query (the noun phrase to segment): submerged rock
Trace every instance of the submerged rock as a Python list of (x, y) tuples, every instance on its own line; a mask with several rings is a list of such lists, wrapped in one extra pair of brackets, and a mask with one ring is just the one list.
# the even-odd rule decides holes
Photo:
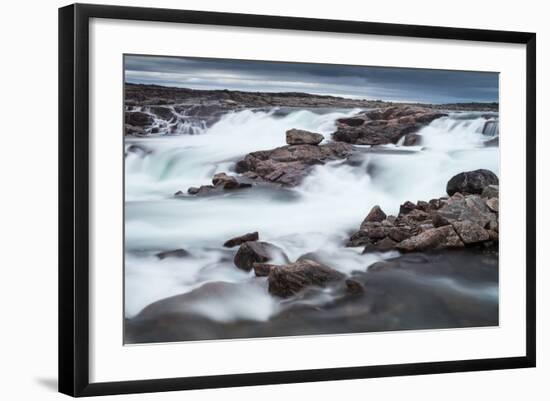
[(286, 132), (286, 143), (289, 145), (300, 145), (304, 144), (313, 145), (318, 145), (324, 140), (324, 136), (320, 134), (298, 129), (291, 129)]
[(232, 247), (243, 244), (245, 242), (253, 241), (257, 241), (259, 238), (259, 233), (257, 232), (251, 232), (253, 233), (248, 233), (243, 235), (232, 238), (225, 242), (222, 246), (230, 248)]
[(345, 275), (329, 267), (310, 260), (303, 260), (298, 262), (286, 265), (276, 266), (270, 269), (268, 280), (268, 284), (269, 292), (274, 295), (285, 298), (293, 296), (308, 286), (312, 286), (325, 287), (328, 283), (344, 279)]
[[(351, 118), (338, 119), (337, 123), (338, 127), (337, 131), (332, 134), (332, 138), (337, 141), (341, 141), (354, 144), (365, 145), (379, 145), (383, 144), (396, 143), (404, 136), (413, 133), (423, 126), (436, 119), (447, 115), (446, 114), (429, 108), (412, 106), (393, 106), (364, 113), (361, 113)], [(417, 143), (418, 136), (410, 135), (405, 139), (406, 145), (413, 145)]]
[(168, 258), (182, 258), (190, 256), (190, 253), (184, 249), (181, 248), (179, 249), (164, 251), (160, 252), (155, 255), (158, 258), (162, 260)]
[(478, 170), (460, 173), (454, 176), (448, 181), (446, 190), (449, 196), (452, 196), (455, 192), (474, 194), (480, 194), (483, 192), (484, 188), (490, 185), (498, 185), (499, 181), (497, 176), (491, 171), (484, 169), (478, 169)]

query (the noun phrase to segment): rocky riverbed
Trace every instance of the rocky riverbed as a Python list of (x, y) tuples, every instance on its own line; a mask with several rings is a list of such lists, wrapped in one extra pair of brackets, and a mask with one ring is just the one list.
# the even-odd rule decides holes
[[(125, 342), (130, 343), (397, 330), (489, 326), (498, 324), (498, 254), (499, 208), (498, 149), (498, 116), (492, 104), (448, 107), (428, 105), (393, 104), (301, 94), (258, 94), (126, 85), (126, 255)], [(181, 130), (182, 120), (197, 130)]]

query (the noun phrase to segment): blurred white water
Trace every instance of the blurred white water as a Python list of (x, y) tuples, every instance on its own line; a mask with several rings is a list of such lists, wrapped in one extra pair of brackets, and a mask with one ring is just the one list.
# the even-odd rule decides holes
[[(483, 147), (483, 141), (488, 138), (481, 133), (485, 119), (478, 115), (455, 114), (437, 120), (420, 130), (421, 142), (419, 146), (409, 147), (390, 145), (376, 149), (360, 147), (364, 152), (353, 165), (338, 160), (316, 168), (300, 187), (286, 191), (253, 190), (210, 197), (176, 199), (172, 195), (179, 190), (186, 191), (188, 187), (209, 184), (213, 173), (229, 170), (237, 160), (252, 151), (269, 149), (285, 145), (285, 131), (296, 128), (322, 133), (328, 139), (335, 128), (335, 119), (355, 114), (357, 110), (316, 113), (304, 109), (281, 116), (273, 110), (269, 112), (257, 111), (244, 111), (228, 114), (202, 134), (126, 140), (126, 146), (137, 145), (145, 147), (150, 153), (129, 152), (126, 158), (125, 186), (126, 196), (126, 222), (125, 309), (127, 317), (132, 317), (150, 303), (173, 295), (186, 293), (208, 282), (221, 281), (242, 284), (242, 295), (221, 302), (206, 300), (188, 305), (188, 309), (219, 321), (239, 319), (265, 320), (279, 309), (279, 301), (271, 297), (265, 289), (265, 280), (237, 269), (231, 261), (236, 249), (228, 250), (221, 245), (229, 238), (253, 231), (259, 231), (261, 239), (278, 245), (293, 260), (308, 252), (318, 252), (325, 263), (345, 273), (355, 270), (365, 270), (373, 262), (392, 255), (362, 254), (360, 249), (346, 248), (342, 246), (351, 231), (355, 230), (373, 205), (379, 204), (388, 214), (397, 214), (400, 204), (407, 200), (415, 201), (444, 196), (446, 183), (452, 176), (462, 171), (485, 168), (499, 174), (498, 148)], [(183, 247), (192, 254), (191, 258), (158, 260), (153, 253)]]

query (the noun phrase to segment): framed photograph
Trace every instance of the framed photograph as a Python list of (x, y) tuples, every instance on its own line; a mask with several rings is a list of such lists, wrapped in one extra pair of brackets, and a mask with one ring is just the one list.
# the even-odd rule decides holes
[(531, 367), (535, 366), (535, 34), (531, 33), (271, 16), (77, 4), (59, 9), (59, 390), (65, 394), (83, 396)]

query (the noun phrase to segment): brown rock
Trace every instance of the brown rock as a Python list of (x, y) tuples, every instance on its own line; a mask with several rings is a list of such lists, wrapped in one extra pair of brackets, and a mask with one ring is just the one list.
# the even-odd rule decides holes
[(363, 226), (368, 222), (381, 222), (386, 219), (386, 215), (380, 207), (381, 206), (375, 205), (371, 210), (364, 220), (361, 226)]
[(417, 235), (403, 241), (396, 245), (397, 249), (405, 252), (422, 251), (431, 249), (454, 248), (459, 248), (465, 246), (451, 225), (442, 227), (435, 228), (425, 231)]
[(477, 224), (470, 221), (460, 221), (456, 222), (453, 222), (452, 225), (458, 235), (465, 244), (472, 244), (486, 241), (490, 239), (489, 233), (482, 227)]
[(323, 145), (288, 145), (265, 151), (259, 151), (250, 153), (242, 160), (236, 163), (236, 170), (238, 173), (245, 174), (250, 178), (256, 181), (268, 182), (290, 187), (298, 185), (311, 170), (313, 166), (323, 164), (329, 160), (342, 159), (347, 157), (352, 154), (353, 148), (351, 145), (340, 142), (330, 142)]
[(273, 268), (277, 266), (273, 264), (263, 263), (259, 263), (255, 262), (254, 264), (253, 262), (253, 268), (256, 276), (259, 277), (264, 277), (268, 276), (272, 268)]
[(253, 267), (253, 263), (264, 263), (278, 257), (288, 260), (286, 256), (282, 250), (274, 245), (266, 242), (254, 241), (251, 241), (241, 244), (234, 258), (234, 264), (239, 268), (243, 270), (250, 271)]
[(324, 140), (324, 136), (320, 134), (298, 129), (291, 129), (286, 132), (286, 143), (289, 145), (301, 145), (305, 144), (312, 145), (318, 145)]
[(223, 244), (224, 247), (226, 247), (230, 248), (239, 245), (243, 244), (245, 242), (252, 241), (256, 241), (260, 238), (258, 232), (251, 232), (253, 233), (249, 233), (236, 237), (230, 239)]
[(285, 298), (292, 296), (309, 286), (325, 287), (328, 283), (344, 279), (345, 275), (327, 266), (308, 260), (302, 261), (286, 265), (272, 267), (268, 277), (268, 288), (270, 293), (277, 296)]
[(224, 189), (234, 189), (239, 188), (239, 183), (235, 177), (229, 176), (226, 173), (222, 172), (214, 175), (212, 179), (212, 182), (214, 186), (223, 186)]

